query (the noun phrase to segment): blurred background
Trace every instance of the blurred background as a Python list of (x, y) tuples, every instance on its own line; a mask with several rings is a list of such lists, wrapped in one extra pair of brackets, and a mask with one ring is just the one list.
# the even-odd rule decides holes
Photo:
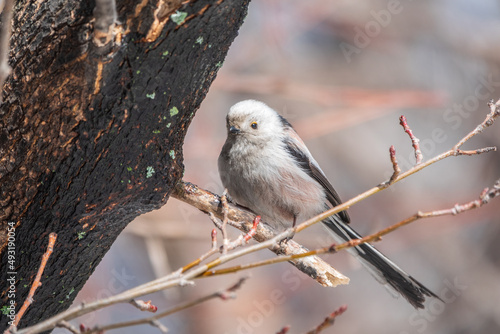
[[(449, 0), (431, 1), (391, 0), (350, 1), (340, 0), (252, 0), (247, 17), (212, 87), (190, 127), (184, 146), (185, 180), (220, 194), (222, 189), (217, 170), (217, 158), (226, 136), (225, 116), (230, 106), (243, 99), (261, 99), (286, 117), (295, 127), (343, 199), (348, 199), (388, 179), (392, 172), (388, 151), (390, 145), (395, 145), (400, 166), (405, 171), (415, 163), (411, 142), (399, 124), (399, 115), (404, 114), (421, 145), (425, 160), (447, 150), (483, 120), (488, 111), (487, 100), (500, 98), (500, 3), (493, 0)], [(445, 305), (432, 300), (425, 311), (415, 311), (403, 298), (395, 299), (346, 253), (324, 256), (325, 260), (352, 279), (349, 285), (326, 289), (286, 263), (220, 277), (197, 280), (196, 285), (171, 290), (146, 297), (162, 310), (229, 286), (241, 276), (251, 275), (234, 300), (213, 300), (161, 320), (172, 333), (275, 333), (286, 325), (291, 325), (290, 333), (302, 333), (315, 327), (332, 311), (345, 304), (349, 308), (326, 333), (500, 333), (500, 327), (500, 203), (498, 199), (485, 207), (453, 217), (434, 218), (417, 222), (385, 237), (376, 246), (419, 281), (447, 301)], [(112, 295), (171, 272), (193, 260), (210, 248), (210, 235), (213, 225), (208, 217), (182, 202), (171, 199), (162, 209), (139, 217), (123, 232), (79, 295), (75, 304)], [(447, 208), (476, 199), (483, 189), (492, 185), (500, 176), (500, 152), (495, 152), (473, 157), (454, 157), (436, 164), (351, 208), (352, 226), (365, 236), (418, 212)], [(87, 326), (146, 317), (130, 305), (120, 305), (80, 318)], [(333, 242), (320, 225), (294, 237), (311, 249)], [(500, 123), (465, 144), (467, 149), (500, 145)], [(273, 257), (272, 253), (266, 250), (236, 261), (246, 263)], [(157, 333), (158, 329), (148, 326), (117, 330), (121, 333)]]

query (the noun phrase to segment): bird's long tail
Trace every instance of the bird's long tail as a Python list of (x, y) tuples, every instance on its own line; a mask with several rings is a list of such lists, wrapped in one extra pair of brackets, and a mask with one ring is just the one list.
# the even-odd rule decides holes
[[(426, 296), (438, 298), (435, 294), (400, 268), (370, 244), (366, 243), (349, 249), (349, 252), (358, 258), (365, 268), (382, 284), (389, 288), (389, 290), (396, 291), (400, 294), (412, 305), (416, 308), (423, 308)], [(333, 232), (333, 235), (336, 242), (344, 242), (353, 239), (361, 238), (361, 236), (348, 225), (343, 222), (338, 216), (334, 216), (323, 223)]]

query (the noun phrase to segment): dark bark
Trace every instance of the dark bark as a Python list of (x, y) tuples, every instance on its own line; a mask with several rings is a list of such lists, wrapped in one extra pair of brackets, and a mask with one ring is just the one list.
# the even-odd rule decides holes
[[(95, 1), (55, 0), (42, 1), (24, 0), (15, 5), (10, 61), (13, 71), (4, 84), (4, 102), (0, 106), (0, 214), (2, 250), (0, 281), (1, 306), (7, 303), (7, 282), (6, 229), (9, 223), (15, 224), (16, 311), (21, 306), (27, 294), (47, 245), (49, 232), (57, 232), (58, 239), (32, 304), (21, 321), (19, 328), (35, 323), (67, 308), (123, 228), (138, 215), (158, 208), (165, 204), (176, 183), (183, 176), (182, 145), (186, 131), (218, 70), (246, 14), (248, 1), (192, 1), (181, 6), (180, 1), (146, 0), (142, 1), (120, 0), (116, 2), (118, 24), (112, 24), (111, 16), (98, 18), (99, 26), (93, 26), (93, 18), (103, 10), (95, 10)], [(9, 319), (2, 315), (0, 326), (2, 331)]]

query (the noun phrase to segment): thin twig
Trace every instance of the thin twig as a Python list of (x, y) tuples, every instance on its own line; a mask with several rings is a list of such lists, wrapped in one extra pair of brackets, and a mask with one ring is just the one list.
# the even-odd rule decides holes
[(257, 229), (259, 222), (260, 224), (261, 218), (260, 216), (256, 216), (253, 222), (253, 225), (249, 232), (243, 237), (244, 241), (244, 242), (248, 242), (251, 238), (255, 236)]
[(491, 126), (494, 122), (500, 115), (500, 99), (495, 103), (493, 99), (488, 102), (488, 107), (490, 108), (490, 112), (487, 116), (485, 120), (480, 124), (472, 131), (463, 138), (454, 146), (453, 150), (460, 153), (460, 147), (466, 142), (476, 135), (483, 132), (487, 127)]
[(299, 254), (294, 254), (276, 257), (260, 261), (220, 269), (207, 271), (199, 277), (205, 277), (226, 274), (233, 273), (257, 267), (279, 263), (298, 259), (326, 253), (336, 253), (335, 244), (332, 245), (325, 247), (320, 248)]
[[(293, 229), (289, 229), (265, 241), (265, 235), (271, 230), (259, 223), (254, 239), (262, 242), (228, 254), (222, 255), (218, 258), (208, 263), (191, 269), (184, 273), (180, 270), (154, 281), (145, 284), (111, 297), (69, 309), (42, 322), (29, 328), (20, 330), (18, 334), (33, 333), (39, 333), (54, 328), (60, 321), (69, 320), (113, 304), (127, 302), (142, 295), (152, 293), (172, 287), (184, 284), (189, 280), (203, 275), (206, 271), (239, 257), (265, 248), (269, 248), (277, 253), (287, 249), (285, 244), (294, 244), (293, 239), (286, 243), (277, 243), (285, 238), (329, 217), (334, 214), (347, 209), (354, 204), (384, 189), (380, 187), (375, 187), (360, 195), (297, 226)], [(217, 215), (221, 216), (220, 209), (217, 204), (217, 197), (190, 184), (180, 182), (176, 189), (175, 196), (197, 207), (206, 212), (212, 212)], [(442, 159), (452, 156), (464, 155), (459, 149), (452, 149), (448, 151), (414, 167), (395, 178), (394, 183), (399, 181)], [(495, 186), (495, 190), (483, 192), (479, 202), (455, 207), (446, 214), (457, 214), (467, 209), (471, 209), (483, 205), (498, 194), (500, 186)], [(240, 228), (247, 232), (251, 229), (252, 222), (255, 216), (250, 212), (230, 207), (230, 216), (242, 218), (234, 220), (241, 221)], [(359, 240), (353, 240), (335, 247), (337, 251), (344, 248), (353, 247), (361, 243), (378, 240), (382, 235), (387, 234), (400, 226), (396, 226)], [(478, 127), (468, 135), (469, 139), (485, 127), (490, 126), (499, 115), (498, 101), (494, 106), (490, 106), (492, 111), (483, 123), (483, 127)], [(418, 213), (412, 220), (427, 218), (426, 214)], [(312, 264), (308, 263), (308, 268), (315, 268), (318, 263)], [(292, 261), (298, 266), (299, 261), (310, 259), (308, 258)], [(481, 149), (474, 151), (478, 154), (486, 151)], [(402, 221), (399, 225), (403, 226), (410, 222)], [(434, 216), (445, 214), (445, 212), (434, 213)], [(299, 253), (306, 253), (303, 248)], [(331, 280), (326, 284), (331, 284)]]
[(239, 237), (233, 241), (228, 243), (227, 248), (227, 250), (232, 250), (236, 248), (244, 245), (249, 242), (249, 241), (256, 233), (258, 225), (262, 217), (258, 216), (257, 215), (254, 219), (252, 228), (244, 235), (239, 235)]
[(324, 321), (314, 329), (310, 331), (307, 332), (307, 334), (318, 334), (324, 330), (325, 329), (332, 326), (334, 324), (336, 317), (337, 317), (343, 314), (347, 309), (347, 305), (343, 305), (336, 310), (327, 317), (326, 317)]
[(211, 299), (219, 298), (223, 300), (233, 299), (237, 296), (233, 293), (239, 289), (242, 285), (249, 277), (241, 277), (236, 283), (225, 289), (218, 291), (197, 299), (193, 301), (187, 302), (160, 313), (151, 317), (141, 319), (118, 323), (92, 328), (91, 330), (83, 332), (82, 334), (89, 334), (101, 331), (105, 331), (113, 329), (135, 326), (136, 325), (147, 324), (169, 315), (183, 310), (200, 304), (207, 301)]
[(58, 323), (56, 327), (63, 328), (64, 328), (70, 331), (71, 333), (76, 334), (80, 334), (81, 332), (75, 327), (68, 322), (66, 321), (62, 321)]
[(492, 189), (486, 188), (477, 199), (461, 205), (457, 204), (452, 208), (427, 212), (418, 212), (412, 216), (388, 227), (380, 231), (359, 239), (354, 239), (334, 247), (336, 251), (357, 246), (363, 243), (372, 242), (381, 240), (381, 237), (401, 227), (409, 224), (417, 220), (425, 218), (438, 217), (446, 215), (456, 215), (466, 211), (482, 207), (483, 205), (488, 204), (490, 200), (500, 195), (500, 179), (498, 179)]
[(235, 252), (224, 255), (208, 263), (192, 269), (184, 274), (179, 270), (162, 278), (152, 281), (116, 295), (72, 308), (58, 314), (35, 325), (18, 331), (17, 334), (24, 334), (29, 333), (33, 334), (42, 332), (54, 328), (56, 324), (63, 320), (67, 321), (105, 307), (119, 303), (128, 302), (133, 299), (143, 295), (152, 293), (173, 287), (185, 284), (191, 279), (202, 275), (205, 271), (247, 254), (276, 245), (281, 240), (289, 236), (290, 231), (286, 231), (264, 242), (250, 246)]
[(423, 158), (419, 143), (420, 140), (416, 137), (414, 135), (407, 123), (406, 117), (402, 114), (400, 117), (400, 125), (403, 126), (404, 131), (407, 133), (410, 138), (412, 142), (412, 145), (414, 149), (416, 161), (416, 165), (418, 165), (422, 162)]
[(327, 253), (334, 253), (341, 250), (358, 246), (363, 243), (380, 241), (381, 237), (401, 227), (409, 224), (417, 220), (425, 218), (438, 217), (446, 215), (456, 215), (466, 211), (482, 207), (490, 202), (494, 198), (500, 195), (500, 179), (497, 180), (492, 189), (487, 188), (483, 190), (478, 199), (460, 205), (456, 204), (453, 208), (438, 210), (427, 212), (419, 212), (380, 231), (359, 239), (354, 239), (338, 245), (333, 245), (316, 249), (302, 254), (296, 254), (284, 256), (280, 256), (256, 262), (245, 264), (214, 270), (210, 270), (201, 275), (202, 277), (220, 275), (237, 272), (257, 267), (284, 262), (305, 257)]
[[(202, 255), (197, 259), (182, 268), (181, 273), (185, 272), (190, 269), (198, 265), (207, 258), (213, 255), (214, 254), (218, 253), (217, 242), (217, 237), (216, 239), (217, 234), (217, 230), (213, 229), (211, 234), (212, 240), (212, 248), (206, 253)], [(216, 222), (216, 218), (215, 218), (212, 213), (210, 216), (214, 222), (215, 223)]]
[(155, 313), (158, 309), (155, 305), (151, 304), (151, 300), (145, 302), (142, 300), (138, 300), (134, 299), (129, 302), (129, 303), (137, 308), (142, 311), (146, 311), (150, 312)]
[(216, 227), (220, 230), (222, 230), (222, 224), (216, 216), (211, 212), (208, 213), (210, 218)]
[(33, 297), (38, 287), (42, 285), (41, 280), (42, 275), (48, 260), (53, 251), (54, 245), (56, 241), (57, 237), (56, 233), (52, 232), (49, 236), (49, 240), (46, 252), (43, 254), (42, 258), (41, 263), (36, 276), (32, 284), (28, 295), (21, 308), (16, 315), (12, 325), (4, 333), (8, 333), (15, 330), (21, 319), (28, 308), (33, 302)]
[[(218, 258), (185, 274), (183, 278), (178, 275), (170, 275), (147, 283), (127, 291), (125, 292), (133, 295), (138, 294), (142, 291), (142, 294), (154, 292), (164, 289), (164, 286), (170, 287), (169, 282), (175, 281), (177, 279), (188, 279), (200, 277), (205, 272), (219, 265), (240, 257), (257, 251), (263, 249), (271, 247), (278, 244), (282, 240), (289, 236), (292, 231), (287, 230), (277, 235), (272, 238), (260, 243), (250, 246), (229, 254), (223, 255)], [(117, 303), (114, 300), (113, 303)]]
[[(500, 99), (493, 105), (491, 101), (489, 105), (492, 111), (488, 114), (483, 122), (467, 135), (459, 141), (459, 143), (449, 150), (437, 156), (415, 166), (400, 174), (393, 180), (393, 184), (406, 178), (433, 164), (451, 156), (470, 155), (476, 155), (492, 151), (496, 151), (496, 147), (488, 147), (470, 151), (462, 151), (459, 149), (465, 142), (484, 130), (486, 127), (491, 126), (500, 115)], [(349, 200), (306, 221), (295, 227), (295, 233), (299, 232), (317, 223), (322, 221), (331, 216), (347, 209), (353, 205), (387, 188), (384, 182), (382, 184), (372, 188), (357, 196)]]
[(278, 332), (275, 334), (287, 334), (291, 328), (288, 324), (287, 326), (285, 326)]
[(229, 242), (229, 240), (227, 236), (227, 231), (226, 229), (228, 221), (228, 212), (229, 210), (227, 198), (227, 189), (225, 189), (221, 197), (221, 201), (223, 213), (223, 218), (221, 227), (221, 231), (223, 240), (222, 250), (222, 254), (226, 254), (228, 250)]
[(393, 173), (388, 181), (382, 184), (382, 186), (386, 187), (394, 183), (398, 176), (401, 172), (401, 170), (398, 164), (396, 157), (396, 151), (394, 145), (391, 145), (391, 146), (389, 150), (390, 154), (390, 158), (393, 168)]
[(167, 327), (162, 324), (158, 320), (154, 320), (150, 322), (151, 326), (156, 327), (160, 330), (161, 333), (168, 333), (168, 331)]
[[(192, 183), (186, 182), (179, 182), (173, 195), (174, 197), (191, 205), (210, 215), (211, 214), (221, 219), (223, 216), (220, 203), (220, 197), (213, 193), (200, 188)], [(322, 285), (332, 287), (342, 284), (347, 284), (350, 280), (319, 257), (312, 256), (306, 258), (294, 260), (292, 264)], [(229, 204), (229, 217), (228, 224), (241, 230), (248, 233), (252, 228), (255, 214), (243, 208)], [(279, 255), (302, 254), (309, 250), (292, 240), (287, 241), (289, 242), (277, 244), (271, 244), (270, 250)], [(276, 233), (270, 226), (264, 223), (259, 223), (253, 238), (257, 241), (261, 243), (275, 237)]]

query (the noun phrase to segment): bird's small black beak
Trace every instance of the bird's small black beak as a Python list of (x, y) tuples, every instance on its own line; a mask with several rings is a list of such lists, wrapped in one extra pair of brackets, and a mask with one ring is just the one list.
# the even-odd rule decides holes
[(239, 134), (241, 130), (238, 128), (234, 126), (230, 126), (229, 128), (229, 132), (233, 134)]

